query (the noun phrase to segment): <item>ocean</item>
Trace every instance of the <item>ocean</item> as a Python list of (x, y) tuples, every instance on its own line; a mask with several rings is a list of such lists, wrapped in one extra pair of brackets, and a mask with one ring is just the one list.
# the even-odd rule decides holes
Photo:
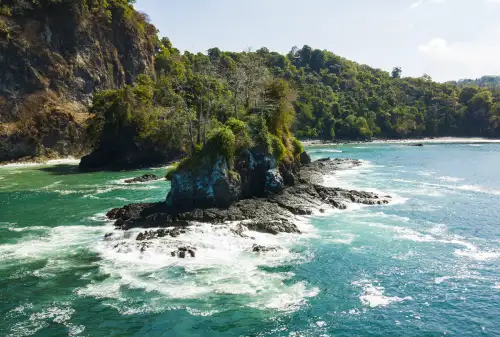
[[(185, 235), (153, 242), (144, 250), (134, 239), (139, 230), (113, 232), (113, 224), (104, 215), (109, 209), (131, 203), (165, 200), (170, 184), (165, 180), (127, 185), (123, 180), (146, 173), (165, 174), (166, 168), (125, 172), (78, 173), (76, 163), (60, 163), (56, 165), (21, 165), (0, 167), (0, 336), (485, 336), (500, 336), (500, 143), (471, 144), (435, 141), (419, 148), (396, 143), (313, 146), (306, 148), (313, 158), (333, 157), (360, 159), (364, 163), (356, 169), (335, 172), (325, 177), (324, 185), (375, 192), (392, 197), (392, 203), (384, 206), (351, 205), (346, 211), (334, 210), (296, 219), (303, 235), (281, 234), (277, 236), (255, 233), (254, 239), (235, 236), (228, 226), (194, 225)], [(174, 259), (169, 253), (181, 244), (197, 247), (196, 258)], [(280, 251), (258, 254), (250, 251), (254, 243), (283, 247)], [(112, 232), (113, 236), (105, 240), (104, 235)]]

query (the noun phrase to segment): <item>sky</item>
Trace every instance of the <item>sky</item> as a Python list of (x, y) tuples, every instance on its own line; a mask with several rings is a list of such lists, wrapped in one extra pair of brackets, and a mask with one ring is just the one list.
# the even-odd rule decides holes
[(398, 66), (403, 69), (403, 76), (420, 76), (427, 74), (437, 81), (443, 81), (480, 77), (484, 75), (500, 75), (500, 0), (300, 0), (137, 0), (135, 8), (148, 14), (152, 22), (160, 31), (160, 36), (169, 37), (176, 48), (183, 51), (204, 52), (213, 47), (229, 51), (255, 50), (264, 46), (273, 51), (286, 53), (294, 46), (301, 47), (306, 44), (313, 48), (324, 49), (351, 60), (389, 71)]

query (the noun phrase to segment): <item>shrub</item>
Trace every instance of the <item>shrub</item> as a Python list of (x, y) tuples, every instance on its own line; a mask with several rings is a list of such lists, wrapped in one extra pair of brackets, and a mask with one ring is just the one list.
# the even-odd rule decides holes
[(210, 136), (203, 150), (206, 154), (210, 155), (213, 159), (220, 155), (224, 157), (227, 161), (230, 167), (234, 159), (236, 152), (236, 138), (232, 130), (228, 127), (221, 127), (214, 130)]
[(302, 144), (297, 138), (293, 137), (292, 139), (293, 151), (295, 155), (298, 155), (304, 152), (305, 151), (303, 146)]
[(173, 163), (168, 169), (166, 173), (166, 179), (170, 181), (173, 177), (173, 176), (177, 170), (180, 164), (180, 162), (175, 162), (177, 163)]
[(278, 136), (270, 134), (270, 138), (272, 146), (272, 153), (278, 161), (282, 161), (286, 156), (287, 154), (287, 150), (281, 139)]
[(10, 7), (6, 5), (4, 5), (0, 7), (0, 15), (7, 16), (12, 16), (12, 13)]
[(235, 118), (231, 118), (226, 122), (227, 128), (228, 126), (236, 137), (236, 152), (249, 148), (253, 147), (254, 143), (249, 133), (248, 125), (244, 122)]

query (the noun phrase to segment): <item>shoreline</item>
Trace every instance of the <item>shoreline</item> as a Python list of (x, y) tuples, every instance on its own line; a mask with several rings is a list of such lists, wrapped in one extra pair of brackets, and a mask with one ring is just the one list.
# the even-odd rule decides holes
[(427, 138), (419, 139), (415, 138), (401, 139), (376, 139), (369, 141), (358, 141), (346, 140), (344, 141), (340, 140), (336, 141), (324, 142), (320, 140), (306, 140), (300, 142), (304, 145), (308, 147), (313, 146), (337, 146), (349, 144), (414, 144), (418, 143), (427, 144), (491, 144), (500, 143), (500, 139), (494, 139), (474, 137), (467, 138), (457, 137), (439, 137), (437, 138)]
[[(325, 142), (321, 140), (301, 140), (301, 142), (305, 147), (322, 146), (340, 146), (350, 144), (416, 144), (420, 143), (425, 144), (493, 144), (500, 143), (500, 139), (494, 139), (474, 137), (467, 138), (459, 137), (439, 137), (435, 138), (427, 138), (419, 139), (415, 138), (401, 139), (375, 139), (368, 141), (338, 140)], [(78, 165), (82, 159), (72, 156), (55, 159), (48, 159), (44, 160), (39, 158), (35, 158), (27, 161), (22, 160), (18, 161), (0, 162), (0, 168), (31, 166), (56, 165), (65, 164)], [(166, 167), (170, 166), (168, 163)]]
[(38, 160), (30, 161), (15, 161), (4, 163), (0, 163), (0, 168), (28, 167), (34, 166), (55, 165), (67, 164), (72, 165), (79, 165), (81, 158), (76, 158), (72, 156), (56, 159), (43, 160), (37, 161)]

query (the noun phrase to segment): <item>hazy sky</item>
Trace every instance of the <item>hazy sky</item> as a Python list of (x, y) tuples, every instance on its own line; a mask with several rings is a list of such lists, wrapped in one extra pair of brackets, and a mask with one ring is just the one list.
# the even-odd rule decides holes
[(401, 66), (405, 76), (420, 76), (427, 72), (434, 80), (443, 81), (464, 78), (475, 78), (484, 75), (500, 75), (500, 0), (293, 0), (137, 0), (136, 8), (147, 13), (160, 31), (160, 35), (169, 37), (177, 48), (194, 52), (203, 52), (212, 47), (218, 47), (223, 50), (239, 51), (250, 48), (257, 49), (263, 46), (275, 51), (286, 53), (294, 46), (309, 45), (314, 48), (327, 49), (341, 56), (382, 69), (390, 70), (395, 66)]

